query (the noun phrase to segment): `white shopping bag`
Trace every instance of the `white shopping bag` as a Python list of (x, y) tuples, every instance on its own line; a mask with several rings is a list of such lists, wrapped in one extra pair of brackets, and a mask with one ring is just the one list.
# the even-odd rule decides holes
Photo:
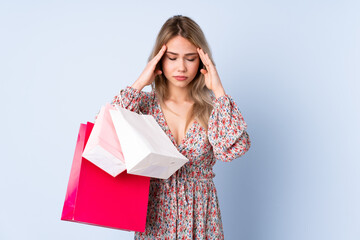
[(116, 110), (110, 110), (110, 112), (116, 132), (120, 142), (124, 157), (127, 171), (130, 174), (139, 175), (163, 179), (167, 179), (189, 160), (179, 152), (166, 134), (151, 115), (141, 115), (121, 107), (117, 107)]
[(109, 104), (107, 104), (102, 107), (98, 115), (96, 120), (94, 126), (82, 155), (86, 159), (93, 163), (100, 168), (114, 177), (126, 170), (126, 167), (122, 151), (109, 110), (116, 109)]

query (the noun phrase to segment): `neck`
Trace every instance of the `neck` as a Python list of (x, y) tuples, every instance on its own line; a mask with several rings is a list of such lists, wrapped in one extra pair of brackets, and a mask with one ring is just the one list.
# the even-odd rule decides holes
[(168, 84), (168, 95), (167, 99), (172, 101), (177, 102), (191, 101), (190, 93), (189, 88), (186, 87), (182, 88), (174, 86), (175, 85)]

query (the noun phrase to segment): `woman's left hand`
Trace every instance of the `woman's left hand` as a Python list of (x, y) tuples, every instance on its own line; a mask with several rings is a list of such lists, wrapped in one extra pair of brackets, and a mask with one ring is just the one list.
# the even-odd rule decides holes
[(208, 54), (204, 52), (201, 48), (197, 48), (197, 51), (203, 64), (206, 68), (207, 69), (201, 69), (200, 72), (204, 75), (206, 87), (213, 91), (214, 93), (216, 98), (218, 98), (226, 94), (225, 93), (225, 92), (221, 82), (215, 66), (209, 57)]

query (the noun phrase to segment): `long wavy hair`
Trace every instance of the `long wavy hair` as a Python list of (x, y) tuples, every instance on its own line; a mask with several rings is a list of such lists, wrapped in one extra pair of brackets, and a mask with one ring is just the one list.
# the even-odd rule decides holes
[[(208, 55), (214, 64), (209, 46), (207, 42), (204, 34), (199, 25), (195, 21), (188, 17), (180, 15), (175, 15), (167, 20), (161, 28), (152, 51), (148, 59), (148, 61), (154, 58), (156, 54), (160, 51), (161, 47), (171, 39), (176, 36), (182, 36), (188, 40), (197, 47), (202, 48)], [(189, 84), (190, 96), (194, 102), (193, 107), (187, 117), (185, 131), (192, 120), (195, 119), (206, 129), (207, 129), (209, 117), (213, 108), (212, 99), (213, 93), (205, 86), (204, 76), (199, 70), (204, 67), (202, 61), (200, 61), (198, 72), (194, 79)], [(164, 101), (168, 96), (167, 80), (163, 74), (156, 76), (154, 81), (152, 84), (152, 88), (156, 93), (161, 104), (165, 106)], [(161, 69), (162, 60), (158, 62), (157, 69)]]

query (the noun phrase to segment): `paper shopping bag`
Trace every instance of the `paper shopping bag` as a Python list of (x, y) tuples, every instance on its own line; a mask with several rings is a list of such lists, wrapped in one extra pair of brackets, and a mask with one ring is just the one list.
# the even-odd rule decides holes
[(155, 178), (166, 179), (168, 178), (189, 160), (179, 152), (166, 134), (151, 115), (141, 115), (121, 107), (117, 107), (116, 109), (110, 111), (114, 126), (121, 145), (125, 161), (127, 172), (131, 174), (146, 176)]
[(144, 232), (145, 230), (150, 178), (142, 176), (131, 175), (124, 172), (115, 177), (113, 177), (84, 158), (81, 157), (83, 150), (91, 131), (93, 124), (88, 122), (87, 124), (81, 124), (77, 142), (68, 185), (62, 213), (61, 220), (70, 221), (124, 230)]
[(117, 137), (113, 123), (110, 115), (109, 110), (114, 108), (110, 104), (106, 104), (106, 105), (102, 107), (99, 113), (95, 122), (94, 127), (91, 133), (83, 153), (82, 156), (96, 165), (114, 177), (126, 170), (124, 159), (119, 141)]

